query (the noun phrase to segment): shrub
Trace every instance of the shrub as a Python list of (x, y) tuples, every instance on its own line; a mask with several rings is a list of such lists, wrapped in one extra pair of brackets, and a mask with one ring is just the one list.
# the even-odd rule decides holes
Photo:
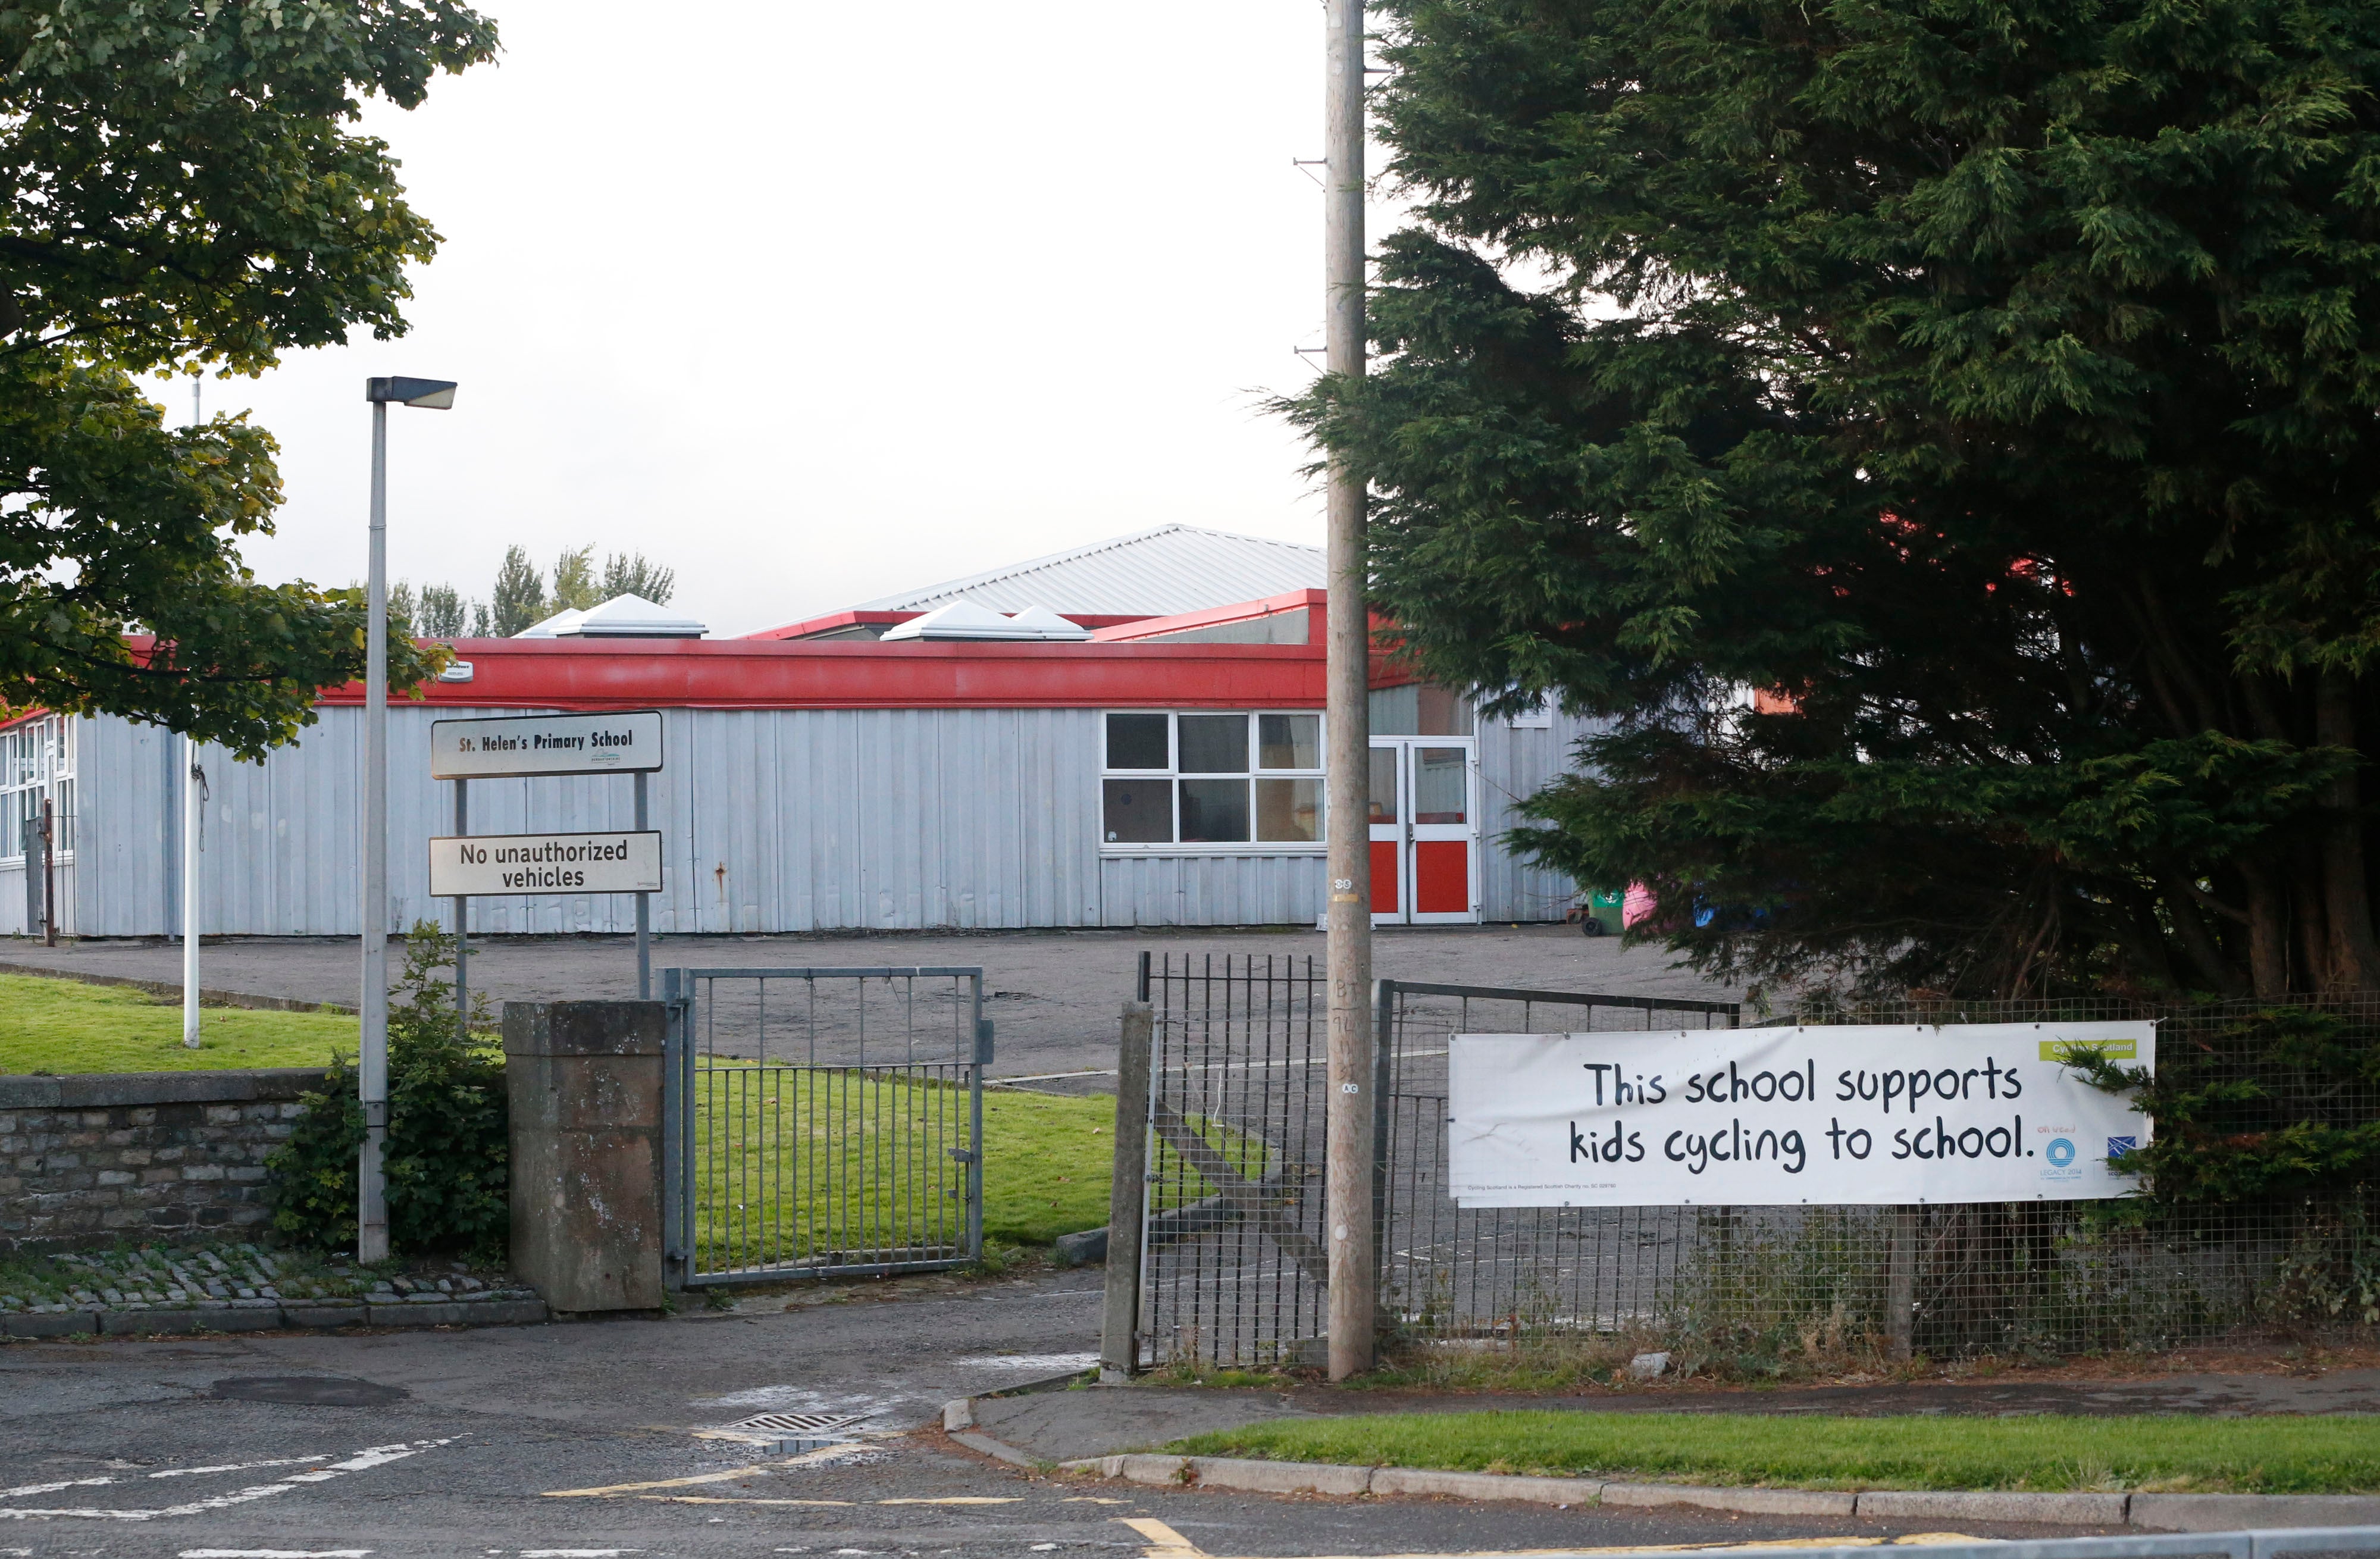
[[(429, 922), (417, 922), (408, 934), (399, 995), (389, 1014), (390, 1121), (384, 1160), (392, 1249), (399, 1251), (455, 1250), (486, 1256), (503, 1252), (508, 1224), (508, 1123), (503, 1056), (488, 1041), (490, 1027), (483, 1002), (475, 1003), (468, 1029), (456, 1019), (452, 982), (443, 974), (455, 963), (455, 939)], [(354, 1060), (341, 1054), (326, 1075), (322, 1090), (304, 1096), (308, 1107), (291, 1137), (267, 1159), (275, 1230), (296, 1242), (332, 1249), (352, 1248), (358, 1233), (358, 1156), (365, 1136)]]

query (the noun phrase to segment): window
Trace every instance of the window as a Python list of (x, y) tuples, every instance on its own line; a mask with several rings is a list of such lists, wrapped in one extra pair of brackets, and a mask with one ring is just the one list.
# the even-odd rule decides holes
[(1102, 787), (1102, 843), (1109, 846), (1317, 846), (1324, 841), (1321, 716), (1315, 713), (1117, 713), (1105, 715)]
[(0, 731), (0, 859), (14, 859), (25, 854), (26, 824), (41, 816), (44, 798), (52, 804), (54, 826), (53, 850), (61, 855), (71, 852), (74, 801), (74, 720), (60, 716), (43, 714)]

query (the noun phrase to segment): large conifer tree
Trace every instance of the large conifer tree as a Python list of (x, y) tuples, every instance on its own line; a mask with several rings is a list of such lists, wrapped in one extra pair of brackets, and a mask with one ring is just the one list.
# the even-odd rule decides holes
[(1424, 220), (1386, 243), (1372, 314), (1380, 368), (1361, 385), (1323, 380), (1297, 413), (1371, 472), (1381, 602), (1431, 676), (1524, 700), (1542, 688), (1615, 721), (1580, 772), (1534, 800), (1528, 846), (1587, 882), (1653, 883), (1668, 933), (1708, 966), (1768, 976), (1832, 968), (1870, 982), (2011, 993), (2124, 984), (2243, 992), (2378, 985), (2365, 756), (2380, 749), (2380, 7), (2333, 0), (1388, 0), (1380, 125)]

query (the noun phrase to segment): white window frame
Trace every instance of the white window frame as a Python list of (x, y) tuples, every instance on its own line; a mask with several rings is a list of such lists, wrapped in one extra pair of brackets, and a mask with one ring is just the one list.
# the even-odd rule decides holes
[[(1260, 717), (1267, 715), (1312, 715), (1318, 722), (1317, 760), (1327, 755), (1327, 723), (1322, 710), (1307, 708), (1141, 708), (1101, 709), (1099, 723), (1100, 801), (1097, 822), (1101, 856), (1130, 857), (1323, 855), (1327, 850), (1328, 812), (1325, 768), (1273, 768), (1257, 766), (1262, 752)], [(1255, 833), (1257, 812), (1254, 785), (1259, 779), (1308, 779), (1316, 781), (1322, 804), (1322, 837), (1314, 841), (1262, 841), (1182, 842), (1179, 838), (1181, 829), (1179, 781), (1187, 778), (1241, 779), (1247, 784), (1250, 832)], [(1105, 782), (1121, 778), (1163, 782), (1167, 787), (1174, 840), (1164, 842), (1108, 842), (1105, 838)], [(1243, 773), (1220, 774), (1184, 771), (1180, 766), (1181, 740), (1178, 722), (1183, 716), (1239, 715), (1247, 721), (1247, 767)], [(1167, 717), (1168, 766), (1162, 769), (1112, 768), (1106, 760), (1110, 715), (1161, 715)]]
[(24, 861), (21, 820), (39, 814), (41, 801), (47, 797), (53, 803), (57, 831), (53, 857), (62, 864), (73, 859), (76, 775), (76, 719), (68, 716), (43, 713), (0, 730), (0, 861)]

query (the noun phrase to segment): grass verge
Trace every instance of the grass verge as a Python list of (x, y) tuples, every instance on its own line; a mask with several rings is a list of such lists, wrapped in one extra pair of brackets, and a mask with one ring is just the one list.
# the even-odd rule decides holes
[(0, 975), (0, 1074), (61, 1074), (327, 1066), (335, 1047), (353, 1053), (358, 1043), (358, 1019), (352, 1015), (208, 1007), (201, 1010), (201, 1048), (192, 1051), (181, 1044), (181, 1011), (178, 998), (158, 998), (138, 990), (32, 976)]
[(2344, 1493), (2380, 1491), (2380, 1417), (2362, 1415), (2213, 1419), (2175, 1415), (1987, 1419), (1937, 1417), (1862, 1418), (1544, 1411), (1490, 1411), (1440, 1414), (1392, 1414), (1278, 1421), (1200, 1435), (1168, 1447), (1178, 1454), (1563, 1476), (1621, 1475), (1711, 1483), (1839, 1489), (2226, 1492), (2268, 1493)]

